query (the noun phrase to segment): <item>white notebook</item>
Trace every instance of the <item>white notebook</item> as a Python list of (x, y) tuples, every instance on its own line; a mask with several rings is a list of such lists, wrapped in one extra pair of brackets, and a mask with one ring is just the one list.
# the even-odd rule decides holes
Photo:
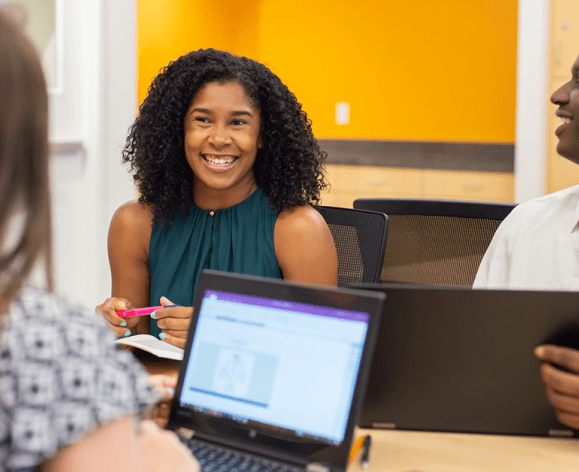
[(140, 334), (118, 339), (116, 343), (123, 345), (131, 346), (148, 352), (157, 356), (157, 357), (178, 360), (182, 360), (184, 350), (161, 340), (151, 335), (145, 334)]

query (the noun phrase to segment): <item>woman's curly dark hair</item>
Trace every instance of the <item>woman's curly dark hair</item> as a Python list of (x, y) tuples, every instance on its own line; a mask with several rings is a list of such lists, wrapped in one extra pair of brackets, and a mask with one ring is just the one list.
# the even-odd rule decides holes
[(319, 205), (320, 191), (327, 187), (323, 174), (323, 162), (327, 154), (320, 150), (311, 128), (311, 122), (294, 95), (266, 66), (248, 58), (213, 49), (192, 51), (168, 64), (153, 81), (139, 110), (139, 115), (130, 128), (122, 160), (130, 165), (134, 180), (140, 193), (139, 202), (154, 205), (154, 224), (172, 223), (175, 210), (187, 215), (193, 200), (193, 173), (187, 162), (184, 151), (184, 118), (195, 94), (203, 86), (212, 82), (223, 84), (233, 81), (241, 84), (252, 103), (260, 112), (260, 135), (263, 145), (258, 151), (253, 169), (257, 184), (268, 198), (270, 207), (278, 211), (298, 205)]

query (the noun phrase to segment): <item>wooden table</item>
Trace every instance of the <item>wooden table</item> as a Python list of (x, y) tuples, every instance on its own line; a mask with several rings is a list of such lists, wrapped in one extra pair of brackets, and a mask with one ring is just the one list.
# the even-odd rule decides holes
[[(488, 435), (376, 430), (358, 429), (356, 435), (370, 434), (372, 438), (369, 472), (519, 472), (579, 472), (579, 439), (548, 438)], [(163, 374), (178, 377), (179, 361), (163, 359), (137, 349), (134, 353), (151, 374)], [(363, 470), (358, 455), (348, 468), (348, 472), (358, 472)]]
[[(374, 430), (358, 429), (357, 434), (371, 434), (372, 440), (368, 472), (489, 472), (516, 472), (579, 471), (579, 439), (544, 438), (532, 437), (467, 434)], [(348, 468), (349, 472), (363, 471), (358, 455)]]

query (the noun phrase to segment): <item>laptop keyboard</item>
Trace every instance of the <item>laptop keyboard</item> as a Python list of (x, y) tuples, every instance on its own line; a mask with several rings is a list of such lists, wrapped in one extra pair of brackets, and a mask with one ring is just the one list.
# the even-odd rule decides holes
[(278, 472), (302, 472), (306, 469), (296, 467), (270, 460), (213, 445), (193, 439), (183, 441), (189, 448), (200, 464), (202, 472), (263, 472), (273, 471)]

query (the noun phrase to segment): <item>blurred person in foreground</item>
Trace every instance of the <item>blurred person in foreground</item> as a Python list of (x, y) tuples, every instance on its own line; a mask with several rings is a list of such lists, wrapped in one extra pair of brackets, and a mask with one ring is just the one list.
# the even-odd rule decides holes
[(177, 470), (197, 471), (199, 465), (173, 433), (161, 430), (147, 413), (158, 401), (171, 396), (165, 388), (171, 381), (157, 376), (153, 386), (144, 370), (131, 354), (116, 348), (114, 336), (103, 319), (92, 311), (68, 304), (47, 290), (29, 287), (26, 282), (31, 270), (44, 254), (47, 268), (47, 287), (51, 287), (49, 251), (51, 226), (48, 175), (48, 101), (44, 76), (34, 47), (18, 25), (0, 7), (0, 181), (0, 386), (0, 471), (69, 470), (97, 471), (108, 470), (139, 471)]

